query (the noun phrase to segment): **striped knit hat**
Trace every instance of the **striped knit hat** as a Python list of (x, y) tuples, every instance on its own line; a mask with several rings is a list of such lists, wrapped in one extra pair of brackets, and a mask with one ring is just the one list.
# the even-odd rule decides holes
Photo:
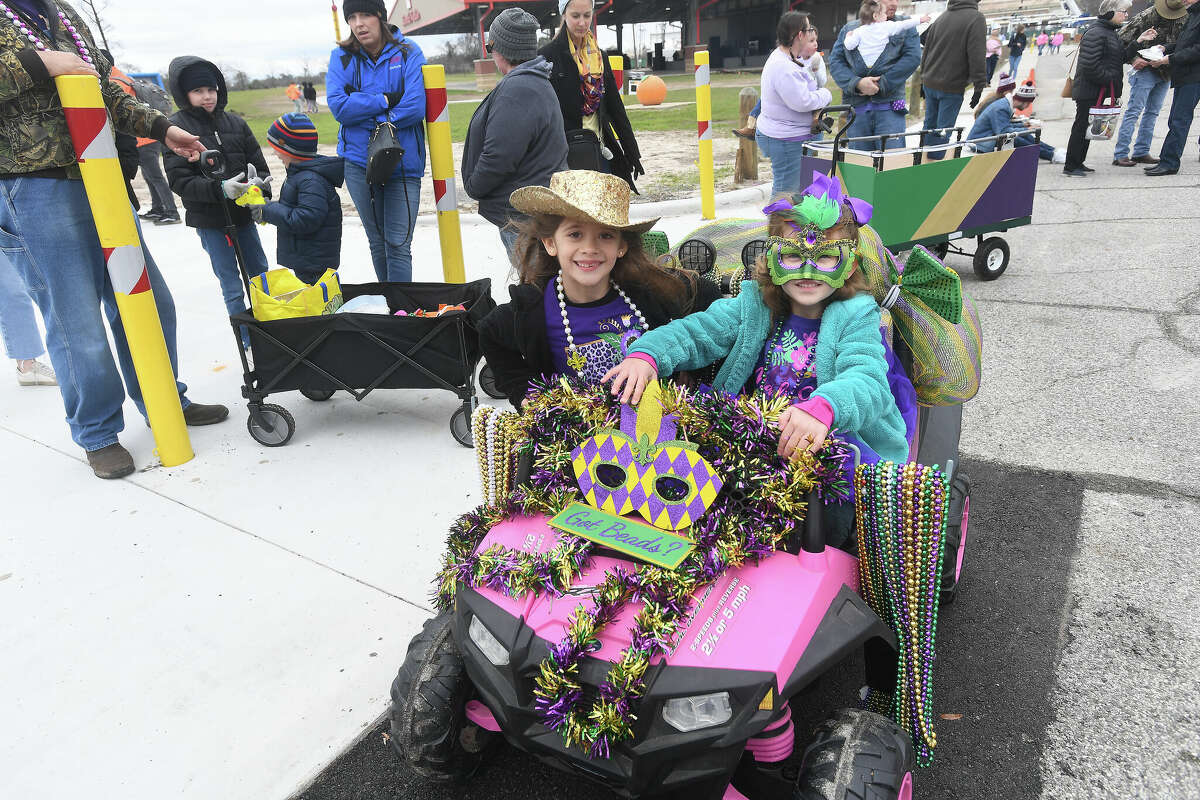
[(268, 141), (279, 154), (289, 156), (298, 160), (310, 160), (317, 155), (317, 132), (313, 123), (307, 115), (302, 113), (287, 113), (275, 120), (270, 127), (267, 134)]

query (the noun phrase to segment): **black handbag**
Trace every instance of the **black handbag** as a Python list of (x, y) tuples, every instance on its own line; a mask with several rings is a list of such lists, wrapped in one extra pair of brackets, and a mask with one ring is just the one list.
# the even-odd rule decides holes
[(386, 184), (405, 154), (404, 148), (400, 146), (396, 138), (394, 125), (389, 121), (379, 122), (371, 135), (368, 143), (365, 173), (366, 181), (372, 185), (381, 186)]
[(600, 141), (593, 131), (588, 129), (578, 129), (565, 132), (568, 146), (567, 165), (570, 170), (586, 170), (601, 171), (602, 158)]

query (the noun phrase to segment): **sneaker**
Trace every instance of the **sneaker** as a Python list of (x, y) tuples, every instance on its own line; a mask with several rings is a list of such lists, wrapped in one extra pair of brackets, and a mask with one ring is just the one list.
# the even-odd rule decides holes
[(1070, 177), (1086, 177), (1089, 172), (1086, 170), (1077, 168), (1073, 169), (1068, 169), (1064, 168), (1063, 174)]
[(165, 214), (155, 220), (155, 226), (179, 224), (181, 222), (181, 218), (176, 214)]
[(152, 210), (145, 212), (138, 215), (140, 219), (151, 221), (156, 221), (162, 216), (162, 212)]
[(57, 386), (57, 382), (55, 372), (51, 366), (34, 359), (28, 370), (22, 371), (19, 365), (16, 369), (18, 384), (22, 386)]
[(188, 426), (201, 426), (219, 423), (225, 420), (229, 414), (228, 408), (224, 405), (191, 403), (188, 407), (183, 410), (183, 415)]
[(1052, 158), (1052, 163), (1057, 164), (1061, 164), (1065, 163), (1066, 157), (1066, 153), (1065, 149), (1060, 147), (1061, 148), (1055, 148)]
[(134, 472), (135, 466), (131, 455), (121, 444), (117, 443), (94, 451), (88, 451), (86, 455), (88, 463), (97, 477), (104, 479), (114, 479), (126, 476)]
[(1096, 171), (1095, 170), (1085, 165), (1084, 165), (1080, 168), (1083, 172), (1087, 173), (1091, 173)]

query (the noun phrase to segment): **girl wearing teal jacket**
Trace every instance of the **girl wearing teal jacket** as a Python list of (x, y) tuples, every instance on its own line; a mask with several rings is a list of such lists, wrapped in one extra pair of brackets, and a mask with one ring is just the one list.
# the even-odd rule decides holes
[(857, 227), (870, 219), (870, 204), (844, 196), (838, 183), (815, 173), (813, 184), (791, 200), (779, 200), (763, 210), (769, 215), (768, 252), (756, 267), (757, 281), (744, 281), (737, 297), (717, 301), (707, 309), (647, 332), (631, 347), (629, 356), (605, 376), (624, 402), (637, 402), (647, 381), (682, 370), (697, 370), (723, 359), (712, 387), (723, 392), (762, 391), (785, 394), (795, 402), (779, 417), (780, 455), (821, 448), (831, 427), (861, 448), (864, 461), (906, 462), (917, 413), (914, 389), (880, 334), (880, 310), (856, 264)]

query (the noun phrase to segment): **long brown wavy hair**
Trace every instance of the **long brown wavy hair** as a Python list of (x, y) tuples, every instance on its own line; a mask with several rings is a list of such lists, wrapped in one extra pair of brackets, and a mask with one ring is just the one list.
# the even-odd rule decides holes
[[(656, 263), (645, 249), (641, 234), (621, 230), (621, 236), (627, 248), (625, 254), (617, 259), (611, 273), (611, 279), (623, 287), (636, 286), (672, 304), (680, 293), (681, 285), (687, 289), (680, 307), (681, 313), (690, 313), (695, 300), (698, 276), (693, 271), (667, 268)], [(543, 290), (552, 282), (561, 269), (557, 258), (546, 251), (541, 239), (552, 238), (565, 217), (556, 215), (537, 214), (526, 220), (510, 223), (520, 234), (515, 246), (516, 270), (520, 283), (533, 285)]]
[[(337, 43), (337, 45), (350, 54), (356, 54), (362, 51), (362, 47), (351, 30), (347, 38)], [(399, 43), (393, 34), (390, 24), (385, 20), (380, 17), (381, 27), (381, 34), (382, 46), (385, 47), (389, 44)]]
[[(773, 323), (785, 319), (792, 314), (791, 301), (781, 287), (773, 283), (765, 254), (760, 256), (755, 265), (754, 276), (758, 283), (763, 301), (772, 312)], [(824, 301), (823, 308), (835, 301), (850, 299), (860, 292), (869, 291), (870, 287), (859, 265), (842, 286), (838, 288)], [(843, 206), (842, 215), (835, 226), (823, 232), (825, 240), (850, 239), (857, 240), (859, 228), (849, 207)], [(791, 238), (795, 232), (787, 223), (785, 216), (771, 213), (768, 223), (769, 236)]]

